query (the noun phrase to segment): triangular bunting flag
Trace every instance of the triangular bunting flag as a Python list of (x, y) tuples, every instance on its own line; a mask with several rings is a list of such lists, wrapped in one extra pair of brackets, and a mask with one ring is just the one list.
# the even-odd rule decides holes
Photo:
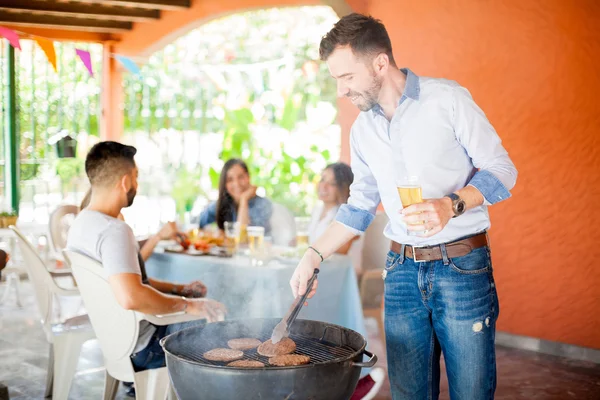
[(141, 72), (139, 67), (130, 59), (126, 57), (119, 55), (115, 55), (116, 59), (128, 70), (133, 73), (141, 76)]
[(77, 54), (89, 72), (91, 77), (94, 77), (93, 73), (91, 61), (91, 57), (89, 52), (84, 50), (76, 49), (76, 54)]
[(39, 37), (35, 37), (34, 39), (44, 52), (48, 60), (54, 68), (55, 72), (57, 71), (56, 56), (54, 45), (53, 41), (43, 38)]
[(0, 36), (1, 36), (7, 39), (13, 47), (18, 49), (21, 50), (21, 48), (18, 34), (14, 31), (10, 29), (4, 27), (0, 27)]

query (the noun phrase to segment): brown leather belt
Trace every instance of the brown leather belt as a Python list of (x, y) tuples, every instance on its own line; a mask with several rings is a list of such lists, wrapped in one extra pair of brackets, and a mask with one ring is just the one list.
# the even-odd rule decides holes
[[(488, 245), (487, 235), (486, 232), (457, 241), (448, 243), (445, 244), (448, 258), (452, 258), (461, 257), (468, 254), (473, 250)], [(440, 245), (422, 247), (406, 245), (404, 250), (405, 256), (410, 258), (417, 262), (434, 261), (443, 259), (442, 252)], [(391, 246), (391, 250), (399, 255), (403, 245), (392, 240)]]

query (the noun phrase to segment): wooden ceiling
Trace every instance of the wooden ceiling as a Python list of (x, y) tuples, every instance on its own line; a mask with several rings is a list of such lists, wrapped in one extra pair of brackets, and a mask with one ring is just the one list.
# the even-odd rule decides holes
[(127, 32), (133, 28), (133, 23), (151, 23), (160, 19), (162, 10), (184, 10), (190, 7), (190, 0), (0, 0), (0, 25), (8, 25), (17, 27), (42, 28), (109, 34), (115, 34)]

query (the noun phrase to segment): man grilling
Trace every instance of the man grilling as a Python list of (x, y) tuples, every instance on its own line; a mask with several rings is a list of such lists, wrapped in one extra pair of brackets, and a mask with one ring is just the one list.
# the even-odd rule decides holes
[[(390, 219), (384, 234), (393, 241), (383, 275), (385, 282), (385, 325), (389, 376), (393, 400), (437, 399), (439, 395), (440, 353), (444, 353), (451, 399), (493, 399), (496, 385), (496, 368), (494, 342), (496, 322), (499, 310), (486, 231), (490, 225), (487, 207), (508, 198), (516, 181), (517, 171), (494, 129), (466, 89), (449, 80), (420, 77), (408, 69), (400, 69), (396, 66), (389, 37), (383, 24), (374, 18), (358, 14), (351, 14), (341, 19), (320, 42), (320, 55), (337, 83), (338, 95), (347, 97), (362, 111), (350, 130), (351, 162), (354, 178), (348, 203), (340, 207), (335, 221), (304, 255), (296, 269), (290, 282), (294, 295), (303, 294), (314, 269), (338, 248), (366, 229), (373, 219), (378, 206), (381, 201)], [(402, 207), (396, 185), (397, 179), (417, 176), (425, 202)]]

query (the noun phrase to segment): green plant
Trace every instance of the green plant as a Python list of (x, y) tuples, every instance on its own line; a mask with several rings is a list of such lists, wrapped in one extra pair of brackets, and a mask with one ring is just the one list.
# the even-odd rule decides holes
[[(251, 131), (251, 125), (254, 121), (251, 111), (246, 108), (226, 112), (224, 121), (225, 131), (222, 150), (220, 158), (224, 161), (233, 158), (242, 158), (248, 165), (253, 184), (264, 188), (268, 198), (284, 205), (297, 215), (306, 215), (309, 200), (306, 195), (306, 187), (316, 184), (315, 179), (321, 171), (314, 171), (309, 165), (309, 161), (319, 160), (327, 164), (330, 160), (330, 155), (328, 150), (320, 152), (316, 146), (312, 146), (309, 153), (299, 157), (295, 157), (287, 153), (282, 142), (279, 151), (274, 152), (257, 146)], [(297, 117), (303, 104), (286, 101), (284, 117), (277, 121), (279, 126), (287, 130), (293, 130), (297, 121)], [(211, 168), (209, 172), (213, 188), (217, 188), (220, 174), (215, 168)], [(289, 190), (293, 183), (300, 190), (295, 194)], [(262, 165), (258, 164), (260, 159)]]
[(83, 174), (84, 166), (84, 160), (76, 158), (64, 158), (56, 160), (56, 172), (60, 179), (62, 184), (68, 184), (72, 183), (73, 179), (78, 177)]
[(199, 180), (201, 175), (201, 171), (199, 168), (194, 171), (190, 171), (185, 167), (180, 167), (176, 172), (176, 179), (171, 194), (176, 204), (176, 212), (180, 215), (186, 212), (191, 212), (194, 203), (199, 196), (203, 194), (199, 184)]

